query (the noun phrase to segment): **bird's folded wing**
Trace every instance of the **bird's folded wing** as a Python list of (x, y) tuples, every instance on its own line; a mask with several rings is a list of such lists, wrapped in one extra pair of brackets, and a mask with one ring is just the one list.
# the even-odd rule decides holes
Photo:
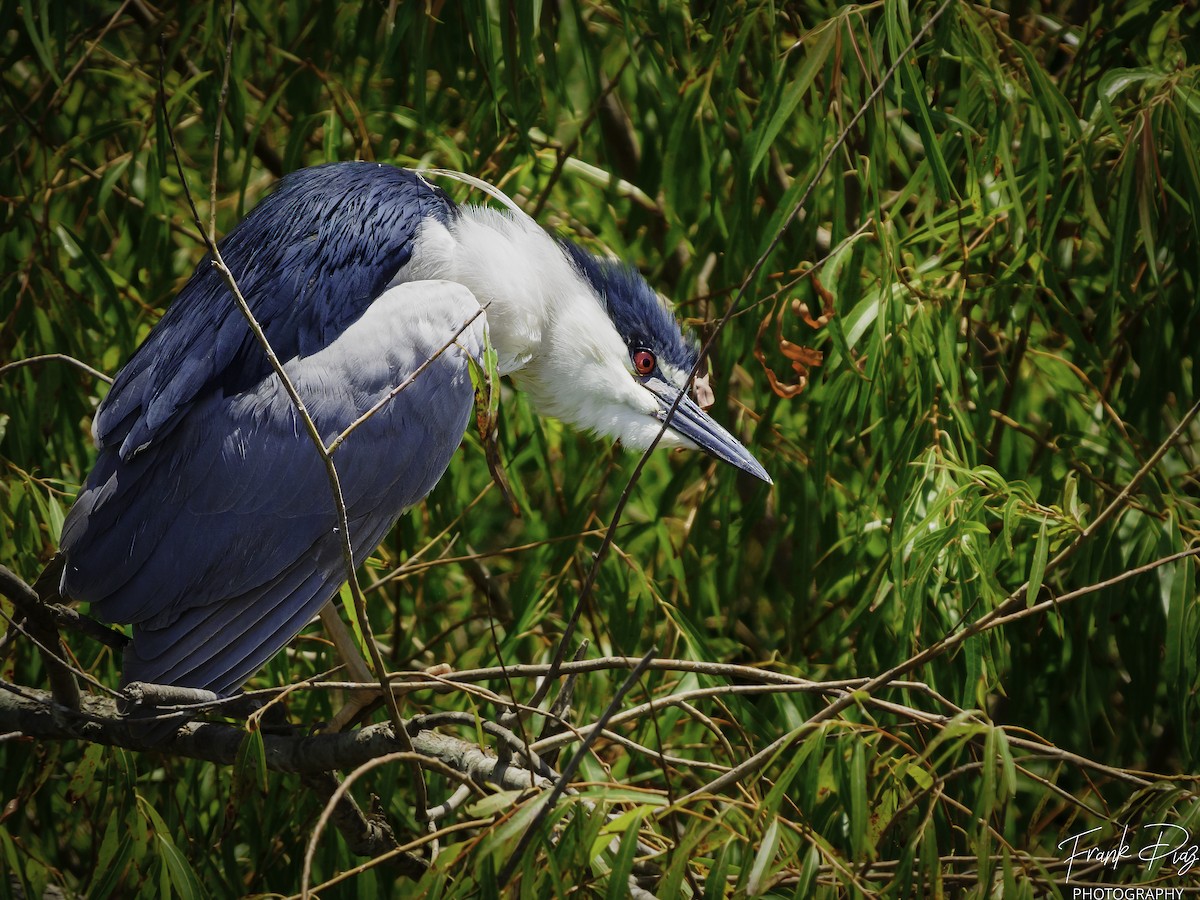
[[(455, 208), (445, 195), (412, 172), (369, 162), (314, 167), (291, 174), (220, 243), (221, 253), (277, 355), (283, 360), (310, 355), (329, 345), (379, 296), (411, 257), (416, 234), (424, 219), (448, 220)], [(261, 380), (270, 367), (220, 274), (207, 259), (201, 263), (160, 322), (118, 375), (92, 426), (98, 447), (119, 446), (122, 459), (129, 459), (169, 431), (204, 391), (217, 385), (228, 394), (246, 390)]]
[[(212, 386), (196, 397), (171, 429), (129, 460), (108, 446), (63, 528), (64, 595), (91, 602), (100, 618), (135, 624), (135, 638), (126, 660), (126, 678), (226, 690), (239, 684), (294, 635), (345, 581), (346, 572), (327, 469), (277, 376), (270, 372), (254, 387), (232, 395)], [(326, 443), (442, 350), (433, 363), (350, 435), (335, 454), (356, 562), (363, 561), (398, 517), (433, 488), (460, 442), (470, 416), (473, 394), (467, 359), (480, 354), (483, 317), (462, 328), (480, 309), (468, 289), (448, 282), (413, 282), (390, 288), (325, 348), (284, 365)]]

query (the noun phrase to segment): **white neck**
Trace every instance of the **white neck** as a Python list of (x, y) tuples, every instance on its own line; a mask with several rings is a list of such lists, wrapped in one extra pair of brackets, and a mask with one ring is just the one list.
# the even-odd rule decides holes
[[(581, 277), (556, 242), (535, 223), (492, 208), (465, 206), (448, 228), (430, 221), (421, 228), (411, 263), (401, 274), (402, 280), (446, 279), (466, 285), (487, 310), (489, 337), (497, 352), (499, 372), (510, 375), (530, 397), (540, 412), (636, 446), (648, 442), (659, 429), (653, 417), (657, 402), (631, 375), (627, 349), (590, 285)], [(663, 444), (677, 443), (668, 437)]]

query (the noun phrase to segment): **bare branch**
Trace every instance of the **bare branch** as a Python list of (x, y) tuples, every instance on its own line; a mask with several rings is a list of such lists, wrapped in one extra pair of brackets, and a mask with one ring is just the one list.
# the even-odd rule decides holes
[(67, 363), (86, 372), (95, 378), (111, 385), (113, 382), (113, 378), (85, 363), (66, 354), (58, 353), (38, 355), (22, 359), (0, 366), (0, 376), (23, 367), (49, 361), (55, 361)]
[(498, 883), (502, 887), (510, 881), (526, 850), (540, 828), (542, 823), (567, 788), (568, 783), (608, 721), (617, 711), (624, 696), (646, 670), (655, 652), (653, 647), (633, 669), (618, 690), (593, 731), (582, 743), (566, 766), (549, 794), (542, 799), (540, 809), (522, 835), (511, 855), (498, 875)]
[(216, 115), (214, 128), (210, 182), (210, 194), (208, 244), (216, 243), (216, 224), (217, 190), (220, 154), (222, 125), (227, 103), (235, 31), (237, 0), (231, 0), (230, 4), (222, 81)]
[[(351, 851), (360, 856), (378, 857), (398, 849), (398, 844), (390, 827), (378, 817), (366, 816), (350, 794), (345, 789), (348, 785), (332, 773), (316, 773), (301, 776), (303, 784), (327, 802), (325, 821), (332, 820), (340, 833), (348, 838)], [(427, 869), (426, 863), (419, 856), (409, 853), (399, 853), (395, 862), (401, 874), (414, 879), (421, 877)]]
[(423, 372), (449, 348), (454, 345), (464, 332), (486, 311), (481, 307), (463, 323), (453, 335), (422, 363), (406, 378), (370, 408), (351, 423), (325, 447), (325, 452), (331, 457), (355, 429), (375, 415), (403, 391), (409, 387)]
[[(13, 685), (0, 680), (0, 734), (20, 732), (29, 737), (44, 740), (77, 740), (134, 750), (149, 749), (139, 732), (138, 723), (120, 715), (113, 699), (83, 694), (79, 711), (72, 710), (56, 702), (48, 691)], [(309, 774), (350, 769), (391, 753), (405, 752), (390, 723), (382, 723), (347, 733), (287, 734), (262, 733), (266, 768), (282, 773)], [(478, 786), (493, 785), (504, 789), (525, 790), (531, 785), (531, 774), (520, 766), (497, 767), (497, 757), (475, 745), (424, 728), (408, 739), (417, 754), (460, 774)], [(232, 766), (247, 732), (241, 727), (217, 722), (189, 722), (168, 739), (151, 746), (174, 755)], [(550, 786), (548, 777), (534, 774), (532, 784)]]
[(39, 607), (47, 612), (57, 626), (75, 631), (114, 649), (122, 649), (130, 641), (127, 635), (73, 609), (58, 603), (47, 602), (40, 598), (36, 590), (6, 567), (0, 564), (0, 593), (9, 599), (24, 615), (29, 615), (31, 610)]
[(12, 626), (25, 631), (34, 642), (40, 653), (57, 703), (71, 709), (79, 709), (80, 693), (74, 674), (64, 659), (64, 650), (56, 626), (54, 618), (31, 587), (4, 566), (0, 565), (0, 594), (8, 598), (26, 619), (23, 629), (15, 619), (11, 620)]
[[(205, 230), (186, 179), (173, 130), (168, 124), (167, 133), (179, 176), (195, 225), (206, 245), (211, 262), (227, 285), (239, 310), (280, 381), (325, 467), (336, 514), (343, 558), (357, 618), (367, 646), (390, 716), (402, 743), (407, 740), (407, 733), (395, 697), (387, 690), (386, 670), (367, 616), (365, 599), (357, 577), (347, 513), (339, 475), (332, 456), (326, 451), (323, 439), (304, 403), (242, 293), (233, 274), (226, 264), (215, 241)], [(412, 766), (418, 809), (423, 810), (427, 807), (426, 793), (419, 767)], [(161, 113), (166, 117), (165, 84), (160, 60), (159, 84)], [(160, 46), (160, 55), (165, 58), (165, 49)]]
[(943, 0), (908, 44), (901, 51), (857, 112), (842, 130), (827, 152), (797, 202), (780, 224), (774, 237), (747, 274), (726, 311), (701, 349), (681, 391), (666, 412), (659, 430), (638, 461), (616, 505), (603, 541), (594, 556), (578, 598), (565, 626), (553, 659), (551, 671), (530, 702), (534, 707), (540, 703), (566, 657), (567, 648), (582, 612), (589, 602), (599, 571), (599, 567), (612, 544), (616, 528), (643, 469), (665, 433), (685, 393), (694, 380), (711, 348), (742, 302), (747, 291), (781, 241), (784, 234), (805, 204), (839, 149), (845, 142), (854, 128), (891, 80), (903, 60), (920, 42), (948, 7), (952, 0)]
[[(344, 808), (347, 802), (353, 803), (348, 791), (357, 779), (371, 770), (395, 762), (406, 762), (433, 768), (442, 774), (469, 784), (467, 778), (452, 768), (421, 754), (405, 751), (398, 751), (367, 761), (358, 767), (339, 783), (334, 779), (336, 786), (328, 796), (326, 804), (311, 834), (304, 857), (301, 881), (301, 897), (306, 899), (311, 896), (310, 883), (313, 858), (325, 827), (331, 819), (338, 821), (347, 814)], [(411, 856), (408, 865), (419, 875), (423, 873), (426, 864), (419, 857)], [(384, 849), (393, 849), (396, 844), (389, 828), (386, 836), (391, 839), (392, 846)]]

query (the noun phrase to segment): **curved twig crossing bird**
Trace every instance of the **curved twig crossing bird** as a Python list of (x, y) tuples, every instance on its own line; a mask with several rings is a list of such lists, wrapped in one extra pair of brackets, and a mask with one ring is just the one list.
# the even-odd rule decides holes
[[(530, 395), (539, 411), (639, 449), (653, 441), (696, 359), (696, 349), (636, 270), (553, 238), (522, 213), (456, 204), (417, 173), (374, 163), (338, 163), (302, 170), (290, 175), (220, 243), (221, 254), (326, 444), (423, 365), (421, 375), (347, 436), (336, 455), (356, 565), (364, 562), (400, 515), (427, 495), (443, 474), (467, 427), (474, 399), (468, 357), (480, 358), (485, 322), (500, 368)], [(327, 603), (347, 578), (323, 461), (219, 273), (205, 260), (116, 379), (92, 424), (99, 459), (62, 528), (62, 596), (91, 603), (97, 616), (133, 626), (133, 641), (125, 651), (123, 679), (231, 692), (249, 678)], [(661, 439), (661, 445), (697, 447), (769, 483), (765, 470), (737, 440), (684, 396)], [(449, 349), (427, 362), (461, 330)]]

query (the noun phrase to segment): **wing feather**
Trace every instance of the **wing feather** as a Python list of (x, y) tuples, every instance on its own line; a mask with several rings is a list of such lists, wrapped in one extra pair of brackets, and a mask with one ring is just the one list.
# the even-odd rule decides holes
[[(187, 382), (206, 366), (174, 365), (155, 371), (156, 357), (174, 346), (181, 353), (198, 353), (198, 336), (183, 333), (204, 319), (180, 317), (177, 334), (158, 342), (138, 371), (117, 381), (125, 386), (108, 408), (117, 414), (140, 380), (151, 401), (121, 418), (124, 437), (109, 422), (97, 465), (63, 528), (63, 595), (92, 602), (96, 614), (110, 621), (134, 623), (134, 640), (126, 656), (124, 679), (154, 681), (229, 691), (246, 679), (305, 625), (346, 579), (334, 507), (323, 463), (273, 371), (233, 391), (246, 372), (213, 375), (199, 389)], [(403, 511), (423, 498), (442, 475), (466, 428), (473, 403), (467, 356), (480, 356), (482, 318), (408, 387), (349, 437), (334, 456), (344, 492), (356, 562), (363, 562)], [(284, 363), (326, 443), (439, 350), (479, 308), (467, 288), (447, 282), (411, 282), (387, 289), (348, 323), (330, 328), (328, 342), (307, 355), (294, 352)], [(151, 436), (128, 455), (123, 447), (143, 433)], [(308, 296), (332, 296), (331, 289), (310, 287)]]
[[(280, 359), (311, 355), (334, 341), (368, 307), (411, 257), (414, 239), (421, 222), (430, 217), (445, 221), (456, 212), (446, 195), (411, 172), (371, 163), (340, 163), (300, 170), (283, 179), (275, 192), (255, 209), (221, 243), (221, 253)], [(229, 394), (255, 386), (268, 373), (269, 365), (220, 276), (206, 257), (148, 338), (122, 370), (96, 416), (93, 430), (98, 447), (117, 445), (126, 461), (171, 429), (199, 396), (216, 385)]]

